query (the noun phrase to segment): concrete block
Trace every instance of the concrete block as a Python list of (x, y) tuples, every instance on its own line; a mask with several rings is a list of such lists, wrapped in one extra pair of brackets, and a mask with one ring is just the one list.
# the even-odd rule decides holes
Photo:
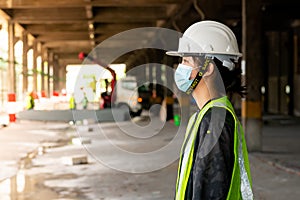
[(75, 156), (68, 157), (64, 157), (63, 159), (63, 163), (67, 165), (73, 165), (88, 164), (88, 157), (85, 155), (73, 155)]
[(80, 132), (88, 132), (89, 131), (89, 127), (87, 126), (83, 126), (81, 125), (79, 126), (80, 125), (76, 126), (77, 131)]
[(95, 124), (96, 122), (96, 120), (94, 119), (83, 119), (82, 124), (83, 122), (83, 125)]
[(54, 142), (44, 142), (40, 145), (45, 149), (56, 148), (60, 146), (62, 146), (58, 143)]
[(73, 138), (72, 140), (72, 144), (76, 145), (91, 144), (91, 139), (89, 138), (80, 137), (76, 138)]

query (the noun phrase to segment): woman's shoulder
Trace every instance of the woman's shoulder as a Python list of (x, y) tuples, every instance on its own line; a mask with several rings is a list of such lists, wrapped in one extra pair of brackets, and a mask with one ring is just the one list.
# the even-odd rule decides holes
[(225, 119), (227, 121), (234, 121), (234, 119), (233, 115), (230, 111), (223, 107), (212, 107), (207, 110), (207, 111), (204, 115), (202, 121), (202, 122), (206, 123), (210, 123), (212, 120), (215, 121), (221, 121)]

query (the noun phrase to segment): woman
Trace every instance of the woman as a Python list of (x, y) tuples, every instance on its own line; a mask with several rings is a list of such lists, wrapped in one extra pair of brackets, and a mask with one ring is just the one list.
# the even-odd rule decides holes
[(178, 65), (175, 74), (175, 82), (180, 90), (192, 95), (196, 102), (199, 109), (190, 119), (187, 127), (185, 139), (182, 147), (179, 164), (175, 199), (194, 199), (192, 200), (228, 199), (232, 200), (239, 199), (253, 199), (251, 184), (251, 179), (247, 151), (242, 128), (233, 108), (226, 95), (229, 92), (236, 92), (243, 93), (239, 76), (239, 72), (234, 63), (241, 55), (238, 50), (237, 42), (235, 36), (229, 28), (223, 24), (212, 21), (203, 21), (194, 24), (186, 30), (179, 42), (179, 47), (177, 52), (166, 52), (170, 55), (181, 56), (183, 61)]

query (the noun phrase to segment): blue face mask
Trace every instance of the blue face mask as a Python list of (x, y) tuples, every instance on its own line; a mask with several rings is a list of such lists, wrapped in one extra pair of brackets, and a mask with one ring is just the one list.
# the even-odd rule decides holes
[(186, 92), (191, 85), (193, 81), (194, 80), (190, 80), (191, 73), (194, 68), (190, 66), (182, 64), (179, 64), (175, 72), (175, 77), (174, 75), (175, 81), (175, 82), (180, 91)]

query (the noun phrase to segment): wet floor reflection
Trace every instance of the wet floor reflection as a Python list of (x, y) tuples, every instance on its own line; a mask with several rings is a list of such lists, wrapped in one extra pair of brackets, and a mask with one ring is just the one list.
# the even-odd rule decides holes
[(41, 175), (30, 176), (26, 175), (26, 169), (32, 168), (32, 160), (38, 155), (43, 155), (46, 148), (42, 146), (34, 151), (29, 153), (24, 157), (20, 159), (19, 164), (19, 170), (15, 176), (6, 179), (0, 182), (0, 200), (41, 200), (39, 199), (47, 200), (58, 199), (58, 194), (54, 191), (49, 188), (45, 187), (43, 184), (44, 175), (40, 174)]
[(45, 187), (44, 188), (42, 184), (40, 184), (42, 180), (40, 180), (36, 177), (30, 177), (25, 174), (24, 170), (20, 170), (17, 174), (17, 175), (0, 182), (0, 199), (3, 200), (41, 200), (39, 199), (48, 200), (58, 198), (58, 195), (53, 191)]

